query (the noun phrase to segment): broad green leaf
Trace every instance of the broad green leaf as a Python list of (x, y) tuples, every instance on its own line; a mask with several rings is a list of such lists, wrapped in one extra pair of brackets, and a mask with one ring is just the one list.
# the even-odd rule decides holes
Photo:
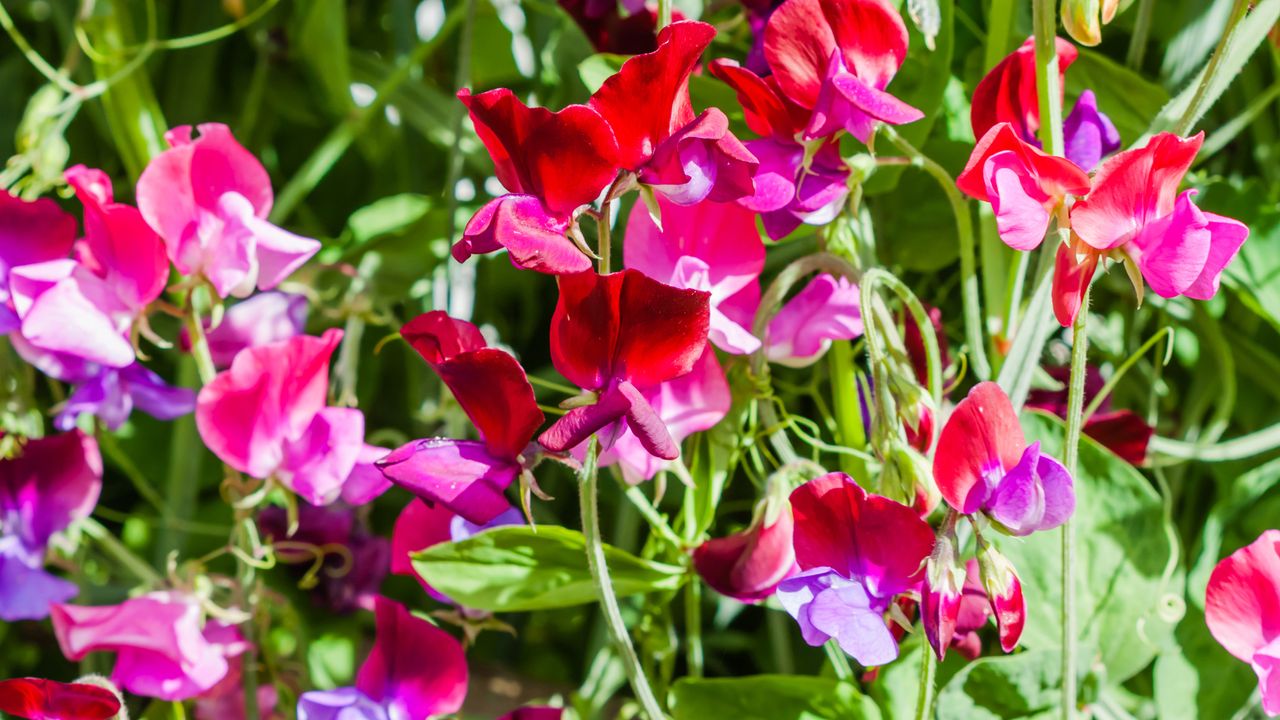
[[(1172, 550), (1160, 499), (1149, 483), (1136, 469), (1087, 437), (1082, 437), (1075, 481), (1077, 505), (1073, 520), (1076, 536), (1076, 615), (1082, 656), (1099, 655), (1110, 681), (1122, 682), (1147, 666), (1171, 631), (1171, 623), (1179, 619), (1168, 615), (1182, 589), (1172, 577), (1167, 585), (1161, 581)], [(1023, 539), (998, 537), (998, 546), (1016, 566), (1024, 588), (1028, 619), (1022, 640), (1025, 647), (1035, 650), (1061, 646), (1061, 531), (1037, 533)], [(1022, 415), (1028, 441), (1040, 441), (1045, 452), (1061, 459), (1065, 427), (1059, 419), (1039, 411)]]
[(672, 689), (674, 720), (707, 720), (713, 718), (724, 718), (734, 720), (877, 720), (882, 716), (876, 705), (852, 684), (826, 678), (783, 675), (759, 675), (733, 678), (698, 679), (686, 678), (679, 680)]
[(315, 689), (330, 689), (351, 684), (355, 676), (357, 646), (360, 634), (358, 629), (354, 624), (348, 623), (338, 628), (341, 632), (329, 631), (312, 640), (307, 647), (306, 656), (308, 671)]
[(432, 206), (431, 199), (411, 192), (380, 199), (352, 213), (348, 220), (348, 226), (354, 243), (361, 244), (380, 236), (402, 232), (424, 219)]
[(1197, 719), (1206, 720), (1232, 717), (1249, 698), (1256, 686), (1256, 677), (1249, 666), (1233, 657), (1214, 640), (1206, 627), (1203, 612), (1193, 607), (1177, 628), (1174, 646), (1164, 651), (1156, 661), (1154, 672), (1154, 694), (1159, 717)]
[[(586, 560), (584, 538), (580, 532), (557, 526), (512, 526), (487, 530), (460, 542), (439, 544), (413, 554), (413, 565), (428, 583), (463, 606), (495, 612), (514, 612), (549, 609), (596, 602), (596, 595)], [(619, 596), (677, 589), (683, 574), (682, 568), (640, 559), (624, 551), (605, 545), (605, 553), (615, 591)]]
[(590, 93), (594, 94), (610, 76), (616, 73), (627, 58), (622, 55), (599, 53), (582, 60), (578, 65), (578, 74)]
[[(984, 657), (967, 665), (950, 680), (938, 695), (936, 702), (937, 720), (995, 720), (1056, 717), (1059, 705), (1060, 674), (1058, 652), (1038, 651), (1006, 656)], [(1029, 618), (1028, 628), (1041, 620), (1037, 617)]]
[(293, 34), (295, 48), (306, 69), (312, 84), (323, 92), (325, 105), (333, 115), (340, 115), (349, 111), (353, 105), (347, 31), (347, 4), (341, 0), (314, 0), (295, 5), (295, 30)]

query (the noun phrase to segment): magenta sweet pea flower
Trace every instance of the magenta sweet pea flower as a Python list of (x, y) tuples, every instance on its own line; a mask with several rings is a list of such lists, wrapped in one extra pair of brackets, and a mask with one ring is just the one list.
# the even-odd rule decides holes
[[(257, 522), (261, 536), (278, 541), (314, 546), (325, 550), (324, 568), (320, 569), (315, 598), (336, 613), (348, 613), (358, 609), (372, 610), (375, 598), (389, 569), (391, 546), (386, 539), (372, 534), (362, 521), (358, 521), (352, 508), (334, 506), (316, 507), (307, 503), (299, 503), (296, 531), (290, 536), (287, 510), (278, 506), (267, 507), (258, 514)], [(316, 559), (315, 553), (305, 550), (297, 550), (287, 545), (276, 548), (276, 556), (286, 563), (299, 563), (309, 569)], [(331, 551), (339, 548), (345, 551), (345, 556)]]
[(136, 360), (131, 337), (135, 324), (145, 318), (147, 306), (163, 292), (169, 273), (162, 242), (147, 225), (137, 209), (114, 201), (110, 181), (102, 171), (75, 166), (64, 173), (85, 208), (85, 237), (75, 245), (76, 256), (13, 268), (9, 279), (14, 308), (21, 319), (21, 333), (29, 344), (46, 351), (68, 354), (109, 367), (126, 367)]
[(606, 120), (617, 140), (619, 166), (636, 174), (637, 178), (675, 203), (687, 205), (707, 200), (727, 203), (752, 194), (757, 158), (730, 132), (726, 115), (716, 107), (694, 114), (687, 86), (697, 61), (717, 33), (712, 25), (695, 21), (675, 22), (659, 32), (656, 51), (631, 58), (593, 94), (589, 104)]
[(918, 586), (924, 574), (923, 565), (934, 544), (934, 532), (912, 509), (881, 496), (867, 493), (845, 474), (831, 473), (804, 484), (792, 492), (790, 501), (794, 519), (794, 551), (801, 572), (778, 585), (777, 596), (784, 608), (799, 624), (806, 643), (816, 647), (834, 638), (844, 651), (865, 667), (882, 665), (898, 657), (898, 644), (883, 617), (896, 596)]
[(781, 307), (768, 326), (766, 336), (766, 357), (772, 362), (793, 367), (805, 367), (819, 360), (834, 340), (849, 340), (862, 335), (863, 327), (860, 309), (860, 289), (846, 278), (823, 273), (819, 275)]
[(388, 479), (431, 503), (439, 503), (476, 524), (486, 524), (510, 507), (503, 493), (513, 480), (537, 461), (540, 450), (530, 442), (544, 418), (522, 366), (509, 353), (489, 346), (473, 324), (452, 318), (440, 310), (422, 314), (402, 327), (401, 336), (428, 362), (450, 389), (481, 435), (480, 441), (433, 438), (416, 440), (401, 447), (376, 463)]
[(706, 541), (692, 552), (694, 567), (703, 580), (719, 593), (746, 603), (759, 603), (772, 595), (784, 580), (800, 572), (793, 547), (793, 534), (794, 522), (790, 505), (785, 500), (774, 502), (767, 498), (758, 504), (752, 524), (740, 532)]
[(1267, 530), (1252, 543), (1236, 551), (1218, 563), (1210, 577), (1205, 602), (1205, 619), (1212, 636), (1232, 655), (1249, 664), (1257, 674), (1263, 709), (1270, 717), (1280, 716), (1280, 530)]
[(216, 621), (204, 621), (199, 601), (190, 596), (174, 592), (155, 592), (128, 600), (117, 606), (84, 606), (55, 604), (52, 609), (53, 628), (62, 652), (68, 660), (79, 661), (91, 652), (106, 651), (117, 653), (112, 678), (117, 685), (134, 694), (170, 701), (187, 700), (210, 690), (228, 674), (228, 659), (244, 653), (247, 647), (236, 629)]
[(376, 639), (372, 650), (357, 674), (356, 685), (329, 691), (314, 691), (303, 693), (298, 702), (298, 720), (417, 720), (452, 714), (461, 708), (467, 689), (468, 672), (461, 644), (449, 634), (426, 621), (418, 618), (394, 601), (378, 597), (376, 605)]
[(74, 218), (60, 209), (56, 202), (48, 198), (27, 202), (0, 189), (0, 334), (8, 334), (20, 326), (20, 318), (11, 307), (9, 271), (17, 267), (62, 259), (68, 255), (75, 240), (77, 226)]
[(70, 600), (78, 591), (75, 584), (51, 575), (43, 569), (46, 550), (52, 536), (89, 515), (98, 500), (102, 479), (102, 462), (97, 444), (93, 437), (75, 431), (39, 439), (28, 440), (17, 457), (0, 461), (0, 621), (40, 620), (49, 615), (51, 604)]
[(193, 138), (191, 126), (175, 127), (164, 135), (171, 148), (153, 158), (137, 182), (137, 203), (145, 220), (163, 238), (169, 258), (182, 274), (205, 276), (220, 297), (249, 295), (253, 289), (268, 290), (279, 284), (320, 249), (320, 242), (290, 233), (267, 221), (274, 199), (269, 176), (259, 161), (235, 140), (226, 124), (209, 123), (198, 126), (199, 138)]
[(119, 697), (109, 689), (95, 685), (83, 683), (64, 683), (38, 678), (27, 677), (0, 681), (0, 712), (16, 718), (25, 718), (29, 720), (111, 720), (120, 712), (122, 705)]
[(485, 524), (475, 524), (441, 504), (432, 506), (419, 499), (413, 499), (403, 510), (397, 519), (392, 532), (391, 561), (391, 573), (399, 575), (414, 577), (429, 595), (440, 602), (453, 604), (452, 600), (430, 586), (412, 565), (411, 554), (444, 542), (459, 542), (483, 530), (499, 526), (523, 524), (524, 519), (519, 510), (510, 506)]
[(598, 431), (612, 426), (611, 436), (603, 438), (602, 446), (607, 449), (617, 437), (623, 419), (646, 452), (666, 461), (679, 457), (679, 447), (660, 416), (638, 388), (660, 384), (690, 372), (706, 347), (710, 313), (708, 292), (675, 288), (651, 279), (635, 269), (602, 276), (591, 272), (558, 277), (560, 295), (551, 325), (551, 358), (559, 373), (594, 396), (595, 403), (571, 409), (538, 438), (542, 445), (554, 452), (568, 451)]
[(203, 387), (197, 398), (196, 424), (207, 447), (224, 462), (239, 471), (257, 478), (275, 478), (313, 505), (325, 505), (338, 499), (364, 448), (364, 415), (357, 409), (326, 406), (329, 358), (341, 339), (343, 332), (332, 328), (321, 337), (301, 336), (241, 351), (228, 368)]
[(453, 258), (462, 263), (475, 254), (484, 254), (506, 248), (513, 266), (551, 274), (582, 272), (591, 269), (591, 261), (571, 238), (577, 231), (575, 213), (595, 199), (617, 174), (617, 143), (608, 124), (594, 108), (573, 104), (557, 112), (527, 106), (511, 91), (504, 88), (473, 95), (464, 88), (457, 95), (467, 108), (477, 133), (493, 160), (497, 178), (510, 193), (485, 204), (466, 225), (462, 238), (452, 247)]
[(772, 14), (765, 29), (764, 54), (782, 93), (812, 114), (804, 131), (805, 139), (826, 137), (843, 130), (866, 142), (876, 121), (897, 126), (923, 118), (922, 112), (884, 91), (907, 56), (908, 32), (896, 8), (886, 0), (786, 0)]
[[(287, 339), (303, 334), (308, 316), (308, 303), (305, 296), (275, 291), (258, 293), (227, 308), (217, 328), (208, 329), (206, 321), (206, 339), (211, 356), (216, 366), (222, 368), (229, 366), (237, 353), (246, 348), (260, 346)], [(180, 338), (184, 351), (190, 349), (188, 332), (183, 328)]]
[(1075, 509), (1075, 499), (1072, 479), (1060, 462), (1041, 452), (1039, 442), (1027, 444), (1016, 414), (1008, 397), (998, 385), (990, 381), (977, 384), (951, 414), (939, 437), (933, 465), (934, 478), (944, 499), (956, 510), (964, 514), (983, 512), (1000, 529), (1014, 536), (1024, 536), (1036, 531), (1055, 528), (1068, 520)]

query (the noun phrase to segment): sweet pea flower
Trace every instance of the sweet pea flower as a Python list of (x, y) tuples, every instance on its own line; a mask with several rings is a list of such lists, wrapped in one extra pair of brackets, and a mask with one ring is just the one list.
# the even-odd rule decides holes
[(564, 709), (560, 708), (545, 706), (526, 706), (513, 711), (502, 716), (499, 720), (562, 720)]
[(1020, 580), (1012, 563), (992, 547), (980, 540), (978, 555), (979, 573), (992, 615), (996, 620), (1002, 650), (1008, 654), (1016, 648), (1026, 621), (1026, 609)]
[(379, 597), (376, 602), (376, 636), (373, 648), (358, 672), (355, 686), (326, 691), (304, 692), (298, 701), (298, 720), (419, 720), (456, 713), (461, 707), (467, 691), (468, 670), (461, 644), (445, 631), (413, 615), (398, 603)]
[(18, 329), (21, 320), (12, 308), (9, 277), (12, 268), (63, 259), (68, 255), (75, 240), (77, 226), (74, 218), (60, 209), (56, 202), (47, 198), (27, 202), (0, 189), (0, 334), (6, 334)]
[[(612, 0), (602, 3), (595, 0), (558, 0), (558, 4), (574, 19), (597, 53), (624, 55), (634, 55), (652, 52), (657, 49), (657, 13), (642, 3), (631, 3), (634, 7), (628, 7), (625, 17), (619, 10), (619, 4)], [(673, 8), (672, 15), (674, 21), (683, 20), (683, 15)]]
[(262, 479), (273, 477), (313, 505), (325, 505), (338, 499), (364, 448), (364, 415), (357, 409), (326, 406), (330, 357), (343, 336), (341, 331), (333, 328), (320, 337), (300, 336), (241, 351), (227, 370), (221, 372), (201, 390), (197, 398), (196, 425), (206, 445), (221, 460), (240, 472)]
[(991, 606), (981, 581), (980, 568), (977, 558), (971, 558), (965, 564), (965, 575), (951, 646), (965, 658), (972, 660), (980, 656), (982, 651), (982, 642), (978, 631), (986, 625), (991, 613)]
[(1257, 675), (1263, 710), (1271, 717), (1280, 716), (1280, 530), (1266, 530), (1252, 543), (1236, 551), (1218, 563), (1209, 579), (1205, 603), (1205, 620), (1211, 634), (1232, 655), (1250, 665)]
[(414, 577), (431, 597), (443, 603), (455, 604), (452, 600), (430, 586), (412, 565), (412, 554), (441, 543), (462, 541), (484, 530), (501, 526), (523, 524), (524, 519), (519, 510), (510, 506), (485, 524), (475, 524), (441, 504), (431, 505), (415, 497), (400, 513), (393, 528), (391, 544), (391, 572), (398, 575)]
[[(971, 124), (975, 137), (982, 138), (993, 126), (1009, 122), (1018, 138), (1038, 148), (1040, 144), (1037, 135), (1040, 127), (1039, 104), (1036, 76), (1034, 38), (1028, 38), (1020, 47), (1000, 62), (979, 82), (974, 91), (971, 108)], [(1091, 171), (1101, 158), (1118, 150), (1121, 144), (1119, 134), (1110, 119), (1098, 110), (1094, 93), (1087, 89), (1080, 96), (1063, 123), (1065, 157), (1084, 170)], [(1055, 37), (1059, 76), (1059, 89), (1063, 88), (1066, 70), (1078, 58), (1078, 52), (1071, 42)]]
[(75, 258), (65, 258), (12, 268), (9, 279), (14, 308), (21, 319), (21, 333), (28, 343), (42, 350), (76, 356), (108, 367), (125, 367), (136, 361), (131, 335), (136, 325), (145, 321), (147, 306), (163, 292), (169, 273), (162, 242), (147, 225), (137, 209), (114, 201), (111, 184), (105, 173), (79, 165), (67, 170), (64, 176), (85, 208), (85, 237), (75, 245)]
[(1078, 297), (1087, 286), (1098, 256), (1107, 256), (1126, 262), (1140, 299), (1143, 291), (1137, 273), (1163, 298), (1182, 296), (1207, 301), (1217, 294), (1221, 274), (1248, 236), (1248, 227), (1236, 220), (1199, 210), (1194, 203), (1195, 189), (1177, 193), (1178, 187), (1203, 143), (1203, 132), (1187, 139), (1168, 133), (1158, 133), (1145, 146), (1119, 153), (1105, 161), (1094, 175), (1092, 191), (1071, 207), (1072, 244), (1059, 249), (1061, 264), (1084, 266), (1081, 278), (1058, 289), (1068, 298), (1055, 304), (1061, 324), (1069, 326), (1078, 310)]
[(838, 138), (828, 138), (810, 152), (796, 139), (805, 129), (811, 113), (782, 94), (774, 76), (763, 77), (729, 60), (718, 59), (708, 65), (712, 74), (733, 88), (744, 111), (747, 124), (761, 138), (745, 142), (746, 146), (759, 160), (754, 194), (738, 200), (743, 207), (760, 214), (767, 233), (773, 239), (780, 239), (795, 230), (800, 224), (823, 225), (834, 219), (842, 208), (849, 191), (848, 182), (850, 172), (839, 152)]
[(896, 8), (887, 0), (787, 0), (772, 13), (765, 30), (764, 53), (780, 91), (796, 104), (813, 112), (803, 134), (805, 139), (825, 137), (844, 130), (865, 143), (877, 121), (896, 126), (921, 119), (924, 113), (884, 91), (907, 56), (908, 32)]
[(958, 564), (953, 540), (945, 534), (940, 533), (926, 564), (923, 585), (921, 589), (920, 614), (926, 638), (940, 662), (945, 659), (946, 651), (954, 639), (959, 616), (966, 573)]
[(348, 613), (358, 609), (372, 610), (374, 600), (389, 568), (391, 546), (386, 539), (372, 534), (362, 521), (358, 523), (352, 508), (331, 506), (321, 508), (305, 503), (299, 503), (296, 531), (290, 536), (287, 510), (278, 506), (267, 507), (258, 514), (257, 523), (262, 537), (289, 544), (276, 548), (276, 555), (285, 563), (299, 563), (308, 569), (317, 559), (312, 551), (295, 549), (297, 544), (313, 547), (324, 553), (316, 599), (329, 609), (338, 613)]
[(110, 720), (116, 717), (122, 707), (121, 699), (108, 688), (86, 683), (64, 683), (38, 678), (27, 677), (0, 681), (0, 712), (18, 718), (33, 720)]
[(476, 524), (487, 523), (511, 507), (503, 493), (513, 480), (536, 463), (540, 450), (530, 442), (544, 419), (527, 376), (515, 358), (503, 350), (488, 347), (478, 328), (466, 321), (455, 319), (438, 310), (411, 319), (401, 330), (401, 335), (427, 362), (449, 388), (482, 437), (480, 441), (433, 438), (415, 440), (394, 451), (376, 464), (388, 479), (431, 503), (439, 503)]
[(557, 112), (524, 105), (514, 93), (504, 88), (473, 95), (467, 89), (459, 90), (458, 97), (467, 108), (477, 133), (493, 160), (497, 178), (510, 193), (486, 204), (471, 218), (451, 252), (457, 261), (505, 248), (513, 266), (551, 274), (582, 272), (591, 268), (591, 261), (581, 248), (575, 217), (576, 210), (592, 202), (617, 174), (617, 143), (607, 122), (594, 108), (573, 104)]
[(234, 627), (211, 620), (204, 623), (199, 600), (177, 592), (154, 592), (111, 606), (84, 606), (55, 604), (52, 609), (53, 628), (63, 655), (70, 661), (79, 661), (91, 652), (108, 651), (117, 653), (111, 679), (122, 688), (134, 694), (170, 701), (180, 701), (192, 698), (210, 690), (228, 674), (228, 659), (242, 654), (249, 648)]
[[(1083, 433), (1136, 467), (1146, 462), (1149, 442), (1155, 430), (1133, 411), (1112, 409), (1110, 398), (1106, 398), (1092, 415), (1086, 418), (1082, 429)], [(1045, 410), (1065, 420), (1068, 412), (1068, 396), (1069, 366), (1047, 368), (1048, 375), (1063, 385), (1061, 390), (1036, 389), (1029, 392), (1025, 407)], [(1083, 401), (1087, 408), (1104, 387), (1105, 382), (1097, 366), (1086, 366)]]
[(783, 490), (783, 483), (774, 483), (771, 491), (757, 505), (752, 523), (742, 531), (720, 538), (710, 539), (695, 549), (692, 556), (695, 569), (705, 582), (721, 594), (746, 603), (758, 603), (773, 595), (780, 583), (800, 571), (793, 546), (794, 518), (787, 498), (774, 490)]
[(706, 199), (727, 203), (752, 194), (757, 159), (729, 130), (727, 117), (717, 108), (710, 108), (695, 116), (687, 89), (689, 80), (698, 59), (717, 33), (712, 25), (695, 21), (680, 21), (660, 30), (657, 50), (631, 58), (593, 94), (589, 104), (607, 121), (617, 141), (619, 165), (675, 203), (689, 205)]
[(924, 575), (923, 565), (935, 542), (932, 530), (912, 509), (881, 496), (867, 493), (845, 474), (832, 472), (802, 485), (792, 492), (790, 502), (794, 518), (794, 551), (801, 572), (778, 585), (777, 597), (788, 613), (799, 623), (805, 642), (818, 647), (834, 637), (841, 649), (865, 667), (878, 666), (894, 660), (898, 654), (897, 642), (883, 617), (896, 596), (917, 587)]
[[(206, 325), (206, 341), (215, 366), (222, 368), (229, 366), (237, 353), (246, 348), (260, 346), (287, 339), (303, 334), (308, 316), (308, 303), (305, 296), (277, 291), (269, 291), (256, 294), (229, 307), (225, 312), (219, 325), (211, 329)], [(189, 335), (184, 327), (179, 338), (185, 351), (190, 349)]]
[(1056, 528), (1069, 519), (1076, 506), (1072, 479), (1060, 462), (1041, 452), (1039, 441), (1028, 446), (1011, 402), (998, 384), (988, 381), (977, 384), (953, 411), (939, 437), (933, 464), (934, 477), (942, 496), (952, 508), (963, 514), (985, 513), (1000, 530), (1015, 536), (1024, 536), (1036, 531)]
[(766, 333), (766, 357), (772, 362), (793, 367), (805, 367), (811, 365), (823, 356), (834, 340), (849, 340), (862, 335), (863, 327), (860, 309), (860, 291), (857, 285), (844, 278), (822, 273), (782, 306), (769, 323)]
[(673, 288), (650, 278), (638, 271), (629, 269), (604, 276), (590, 272), (558, 277), (560, 295), (552, 321), (550, 344), (553, 364), (562, 375), (586, 391), (583, 401), (593, 403), (572, 408), (539, 437), (541, 445), (554, 452), (568, 451), (600, 430), (612, 426), (610, 437), (603, 438), (602, 447), (609, 448), (618, 435), (623, 418), (645, 451), (663, 460), (678, 458), (680, 450), (663, 421), (638, 388), (656, 385), (690, 372), (706, 346), (709, 323), (709, 292)]
[(39, 620), (49, 615), (51, 604), (70, 600), (78, 591), (75, 584), (51, 575), (43, 569), (46, 550), (53, 535), (89, 515), (98, 500), (102, 479), (102, 461), (95, 438), (76, 431), (28, 441), (22, 447), (22, 455), (0, 461), (0, 621)]
[(163, 238), (169, 258), (183, 275), (200, 275), (207, 279), (220, 297), (249, 295), (255, 289), (272, 289), (302, 265), (320, 249), (320, 242), (285, 231), (267, 220), (274, 200), (269, 176), (259, 161), (235, 140), (226, 124), (209, 123), (198, 126), (199, 138), (194, 138), (191, 126), (174, 127), (164, 135), (171, 148), (154, 157), (138, 179), (137, 202), (145, 221)]

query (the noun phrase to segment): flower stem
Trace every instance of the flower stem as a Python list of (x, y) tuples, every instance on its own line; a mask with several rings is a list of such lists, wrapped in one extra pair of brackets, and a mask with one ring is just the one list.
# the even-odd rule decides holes
[(702, 622), (702, 594), (701, 579), (695, 574), (691, 574), (685, 589), (685, 609), (686, 659), (688, 667), (688, 676), (700, 679), (703, 675), (703, 649), (701, 628)]
[(612, 585), (603, 548), (598, 513), (598, 465), (599, 441), (594, 435), (588, 445), (587, 455), (583, 463), (579, 485), (582, 523), (589, 569), (606, 624), (623, 664), (626, 673), (644, 713), (651, 720), (663, 720), (666, 716), (645, 675), (623, 619)]
[(1060, 155), (1063, 149), (1061, 76), (1056, 49), (1057, 0), (1033, 0), (1033, 22), (1036, 57), (1036, 76), (1040, 115), (1040, 125), (1039, 134), (1044, 150), (1051, 155)]
[(672, 0), (658, 0), (658, 22), (655, 30), (659, 31), (672, 23)]
[(115, 560), (124, 568), (128, 570), (139, 580), (147, 585), (158, 586), (163, 582), (163, 578), (148, 564), (140, 559), (126, 547), (106, 528), (93, 518), (86, 518), (80, 522), (80, 529), (98, 544), (104, 552)]
[[(1062, 551), (1061, 566), (1062, 602), (1061, 614), (1062, 636), (1062, 719), (1069, 720), (1074, 716), (1077, 699), (1076, 657), (1077, 653), (1077, 641), (1075, 607), (1075, 526), (1069, 519), (1062, 527)], [(1087, 288), (1074, 324), (1070, 370), (1066, 436), (1064, 450), (1064, 466), (1073, 477), (1076, 472), (1080, 437), (1083, 424), (1084, 392), (1088, 345), (1086, 323), (1088, 315), (1089, 293)], [(1077, 483), (1076, 490), (1078, 503), (1081, 486)]]
[(934, 688), (936, 681), (936, 665), (934, 654), (926, 644), (922, 649), (922, 654), (920, 674), (920, 685), (917, 698), (915, 720), (926, 720), (932, 716), (932, 711)]
[(854, 680), (854, 673), (843, 650), (839, 646), (833, 638), (825, 644), (824, 648), (836, 678), (842, 681), (850, 682)]
[(611, 201), (607, 196), (601, 207), (600, 215), (597, 221), (597, 238), (598, 272), (602, 275), (609, 274), (611, 270), (611, 256), (612, 252), (611, 239)]

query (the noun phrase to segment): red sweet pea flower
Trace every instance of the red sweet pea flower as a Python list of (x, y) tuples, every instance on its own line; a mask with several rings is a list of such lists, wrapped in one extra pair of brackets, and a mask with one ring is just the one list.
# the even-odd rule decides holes
[(672, 24), (660, 32), (656, 51), (628, 59), (616, 74), (607, 79), (590, 100), (590, 106), (601, 114), (612, 128), (618, 144), (620, 166), (637, 174), (639, 181), (651, 185), (675, 202), (688, 205), (708, 199), (718, 202), (732, 201), (753, 194), (753, 178), (758, 164), (754, 155), (729, 131), (726, 115), (715, 107), (695, 116), (688, 93), (688, 82), (698, 59), (715, 35), (715, 28), (703, 22), (684, 21)]
[(497, 178), (512, 193), (492, 201), (478, 211), (465, 228), (463, 238), (453, 246), (453, 255), (460, 263), (472, 256), (507, 248), (514, 266), (554, 274), (580, 272), (591, 268), (591, 262), (568, 236), (574, 231), (574, 211), (593, 201), (615, 176), (617, 144), (608, 125), (594, 109), (574, 104), (558, 112), (524, 105), (509, 89), (499, 89), (475, 95), (463, 88), (457, 95), (467, 107), (477, 132), (494, 162)]
[(844, 129), (865, 142), (876, 121), (897, 125), (921, 119), (923, 113), (884, 91), (907, 56), (908, 32), (897, 10), (885, 0), (787, 0), (772, 13), (765, 31), (764, 53), (780, 90), (797, 104), (814, 112), (804, 133), (807, 139), (826, 136)]
[(633, 269), (607, 275), (584, 273), (559, 277), (560, 296), (552, 321), (550, 342), (553, 363), (559, 372), (575, 384), (599, 396), (594, 404), (572, 409), (539, 437), (542, 445), (555, 452), (568, 450), (589, 438), (593, 433), (623, 419), (649, 454), (668, 460), (679, 457), (679, 449), (658, 414), (636, 387), (656, 385), (689, 372), (706, 347), (710, 313), (708, 292), (674, 288), (656, 281)]
[(105, 688), (95, 685), (79, 683), (64, 683), (38, 678), (17, 678), (0, 681), (0, 711), (18, 718), (26, 718), (30, 720), (107, 720), (116, 716), (121, 708), (121, 703), (116, 694)]
[[(982, 79), (974, 90), (971, 109), (971, 123), (975, 137), (982, 137), (991, 128), (1000, 123), (1010, 123), (1022, 139), (1034, 139), (1040, 127), (1039, 107), (1036, 80), (1034, 38), (1028, 38), (1019, 48), (1001, 61)], [(1066, 70), (1078, 56), (1078, 51), (1069, 41), (1055, 37), (1058, 58), (1059, 88), (1062, 88)]]
[(535, 460), (536, 452), (527, 453), (532, 436), (544, 419), (523, 369), (508, 352), (488, 346), (475, 325), (452, 318), (440, 310), (422, 314), (402, 327), (401, 335), (428, 362), (450, 389), (483, 438), (481, 442), (435, 438), (417, 440), (399, 448), (377, 463), (388, 478), (430, 502), (437, 502), (476, 524), (488, 523), (510, 507), (502, 491)]

